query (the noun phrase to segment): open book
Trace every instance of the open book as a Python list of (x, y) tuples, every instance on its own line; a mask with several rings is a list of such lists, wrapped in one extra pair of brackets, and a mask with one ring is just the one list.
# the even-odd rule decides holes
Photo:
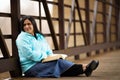
[(42, 60), (42, 62), (46, 62), (53, 61), (59, 59), (66, 59), (67, 55), (65, 54), (53, 54), (51, 55), (46, 58)]

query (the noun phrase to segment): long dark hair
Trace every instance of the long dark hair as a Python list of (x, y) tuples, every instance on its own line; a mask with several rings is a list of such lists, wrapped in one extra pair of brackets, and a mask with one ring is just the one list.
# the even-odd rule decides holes
[(20, 25), (19, 23), (21, 31), (24, 31), (23, 26), (24, 28), (24, 22), (26, 19), (30, 20), (33, 26), (34, 30), (34, 35), (37, 40), (36, 33), (39, 33), (43, 35), (41, 32), (40, 33), (37, 27), (37, 25), (33, 17), (29, 16), (25, 16), (27, 15), (23, 16), (20, 18)]

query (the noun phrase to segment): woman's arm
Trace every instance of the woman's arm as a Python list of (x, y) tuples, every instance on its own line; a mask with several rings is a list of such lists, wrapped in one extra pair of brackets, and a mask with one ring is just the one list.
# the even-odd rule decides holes
[(28, 40), (24, 39), (22, 40), (16, 40), (16, 42), (19, 54), (22, 55), (19, 57), (24, 57), (30, 60), (36, 61), (40, 61), (44, 58), (47, 57), (44, 53), (44, 52), (37, 50), (33, 50), (32, 47), (32, 43)]

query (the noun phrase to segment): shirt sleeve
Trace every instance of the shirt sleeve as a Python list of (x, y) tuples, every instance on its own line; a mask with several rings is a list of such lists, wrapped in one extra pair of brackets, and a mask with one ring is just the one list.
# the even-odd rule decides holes
[(46, 47), (46, 53), (48, 56), (53, 54), (53, 52), (48, 43), (44, 36), (42, 36), (40, 37), (44, 40), (44, 44)]
[(53, 54), (53, 52), (48, 43), (46, 39), (45, 41), (46, 41), (47, 48), (47, 52), (46, 52), (48, 56)]

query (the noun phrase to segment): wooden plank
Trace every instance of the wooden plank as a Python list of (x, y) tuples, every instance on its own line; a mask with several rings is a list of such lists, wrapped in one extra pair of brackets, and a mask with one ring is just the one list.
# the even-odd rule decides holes
[(113, 42), (115, 43), (110, 43), (98, 44), (94, 45), (82, 46), (71, 48), (66, 49), (62, 50), (54, 51), (54, 53), (62, 53), (66, 54), (70, 56), (74, 55), (78, 55), (78, 54), (90, 52), (103, 49), (115, 47), (120, 47), (120, 42)]
[(17, 65), (16, 67), (16, 62), (15, 58), (9, 58), (7, 59), (0, 59), (0, 66), (1, 64), (0, 69), (0, 73), (8, 71), (12, 71), (16, 69)]
[[(96, 56), (89, 58), (87, 58), (83, 60), (78, 60), (74, 62), (78, 64), (82, 63), (86, 63), (85, 64), (89, 63), (92, 59), (99, 60), (100, 64), (96, 70), (94, 71), (93, 72), (91, 76), (92, 77), (86, 77), (85, 75), (81, 75), (72, 77), (67, 77), (53, 78), (37, 78), (25, 77), (13, 78), (13, 80), (119, 80), (120, 78), (120, 66), (119, 61), (120, 63), (120, 56), (119, 58), (120, 54), (119, 55), (120, 51), (120, 50), (114, 50), (116, 51), (106, 52), (104, 55), (102, 54), (98, 56)], [(111, 65), (112, 63), (112, 67)]]

